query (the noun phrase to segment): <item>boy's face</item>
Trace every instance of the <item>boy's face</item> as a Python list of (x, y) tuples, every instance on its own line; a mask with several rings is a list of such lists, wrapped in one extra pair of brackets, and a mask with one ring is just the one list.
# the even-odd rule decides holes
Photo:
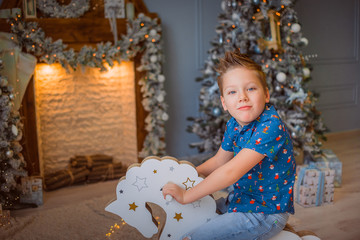
[(245, 126), (255, 120), (264, 110), (265, 104), (269, 102), (270, 98), (268, 89), (264, 89), (256, 72), (256, 71), (240, 67), (235, 68), (230, 70), (223, 75), (222, 83), (223, 85), (223, 96), (221, 96), (221, 100), (223, 108), (231, 114), (237, 121), (241, 126)]

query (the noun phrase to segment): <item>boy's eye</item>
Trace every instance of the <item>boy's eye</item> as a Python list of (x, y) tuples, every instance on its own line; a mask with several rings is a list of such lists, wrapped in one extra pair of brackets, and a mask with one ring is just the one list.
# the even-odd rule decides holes
[(228, 93), (229, 95), (234, 94), (237, 92), (235, 91), (229, 91)]
[(253, 91), (257, 89), (255, 87), (251, 87), (247, 89), (249, 90), (247, 91)]

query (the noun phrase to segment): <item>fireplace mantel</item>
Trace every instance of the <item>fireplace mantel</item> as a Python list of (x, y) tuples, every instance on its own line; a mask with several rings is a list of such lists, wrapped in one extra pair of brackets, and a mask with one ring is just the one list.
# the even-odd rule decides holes
[[(52, 37), (53, 41), (60, 39), (70, 48), (72, 48), (76, 51), (80, 50), (85, 45), (94, 47), (101, 42), (113, 42), (114, 37), (110, 27), (109, 20), (104, 17), (104, 1), (90, 0), (90, 10), (84, 14), (81, 18), (71, 19), (44, 18), (39, 11), (36, 13), (38, 18), (24, 19), (26, 21), (30, 21), (37, 22), (44, 31), (47, 37)], [(21, 143), (24, 148), (22, 152), (27, 163), (27, 168), (29, 175), (41, 175), (40, 168), (36, 122), (34, 91), (34, 82), (32, 78), (24, 95), (20, 112), (23, 118), (24, 128), (24, 136)], [(147, 114), (142, 105), (142, 97), (140, 87), (137, 83), (142, 78), (142, 73), (135, 70), (135, 84), (136, 108), (137, 130), (137, 140), (138, 150), (142, 149), (146, 133), (144, 120)], [(135, 14), (142, 13), (152, 18), (158, 18), (156, 13), (150, 13), (142, 0), (130, 1), (134, 4)], [(3, 1), (0, 9), (23, 8), (22, 0), (16, 0), (14, 1)], [(126, 29), (127, 19), (117, 19), (118, 37), (126, 33)], [(0, 31), (6, 32), (10, 32), (10, 27), (5, 19), (0, 19)], [(135, 69), (140, 65), (141, 56), (138, 55), (133, 58)], [(71, 0), (65, 0), (63, 4), (69, 4)], [(131, 0), (125, 0), (126, 3)], [(139, 162), (143, 159), (139, 158)]]
[[(44, 31), (47, 37), (51, 37), (55, 41), (60, 39), (70, 48), (72, 48), (76, 51), (80, 50), (84, 45), (91, 46), (95, 46), (99, 43), (108, 41), (113, 42), (114, 38), (108, 19), (104, 18), (104, 1), (91, 0), (90, 10), (81, 17), (79, 18), (71, 18), (67, 19), (61, 18), (47, 18), (42, 16), (41, 12), (37, 11), (38, 18), (23, 19), (26, 21), (33, 22), (37, 22)], [(150, 13), (142, 0), (130, 1), (133, 2), (135, 10), (135, 15), (142, 13), (151, 18), (158, 18), (157, 13)], [(23, 8), (22, 0), (17, 0), (13, 1), (4, 1), (0, 7), (2, 9)], [(126, 29), (127, 19), (117, 19), (117, 27), (118, 37), (120, 38), (122, 34), (126, 34)], [(0, 31), (9, 32), (10, 30), (10, 25), (6, 23), (6, 19), (0, 19)], [(70, 0), (65, 0), (63, 4), (68, 4)], [(130, 0), (125, 0), (126, 4)]]

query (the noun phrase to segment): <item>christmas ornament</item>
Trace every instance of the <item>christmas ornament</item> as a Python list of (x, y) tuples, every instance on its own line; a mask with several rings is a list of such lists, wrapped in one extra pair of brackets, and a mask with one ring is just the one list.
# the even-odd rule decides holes
[(164, 112), (162, 116), (162, 120), (165, 121), (167, 121), (169, 118), (168, 114)]
[(304, 77), (308, 78), (310, 75), (310, 69), (308, 68), (304, 68), (302, 69)]
[(304, 37), (303, 36), (300, 40), (300, 41), (302, 45), (303, 46), (307, 46), (308, 44), (308, 39)]
[(161, 84), (162, 83), (165, 81), (165, 76), (161, 74), (158, 76), (158, 80)]
[(295, 33), (296, 33), (300, 32), (301, 28), (300, 24), (296, 23), (295, 23), (291, 25), (291, 31)]
[(153, 64), (154, 63), (157, 61), (157, 56), (156, 55), (152, 55), (151, 57), (150, 55), (150, 60)]
[(150, 36), (153, 37), (157, 35), (157, 31), (155, 29), (151, 29), (149, 33)]
[(14, 136), (18, 136), (18, 130), (16, 126), (14, 125), (12, 125), (11, 128), (11, 130)]
[(241, 18), (240, 17), (239, 13), (234, 12), (232, 15), (232, 19), (233, 21), (237, 21)]
[(261, 52), (260, 47), (259, 49), (258, 45), (255, 45), (254, 50), (254, 52), (260, 54)]
[(163, 102), (164, 100), (164, 96), (162, 95), (158, 95), (156, 98), (158, 102)]
[(212, 112), (214, 116), (220, 116), (221, 114), (222, 113), (220, 108), (218, 107), (214, 107), (216, 108), (213, 108)]
[(280, 73), (277, 73), (276, 77), (277, 81), (279, 81), (281, 83), (285, 82), (286, 78), (286, 74), (282, 72), (278, 72)]
[(7, 152), (6, 150), (6, 155), (8, 158), (12, 158), (14, 153), (12, 150), (8, 150)]

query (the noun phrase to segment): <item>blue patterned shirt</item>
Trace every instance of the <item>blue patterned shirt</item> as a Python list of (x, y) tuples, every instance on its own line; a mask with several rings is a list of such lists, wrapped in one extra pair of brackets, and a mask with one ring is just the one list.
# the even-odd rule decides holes
[(224, 150), (234, 152), (234, 157), (244, 148), (251, 149), (266, 156), (262, 160), (237, 181), (234, 185), (234, 196), (229, 206), (228, 212), (253, 212), (270, 214), (288, 212), (294, 214), (293, 197), (293, 189), (295, 178), (295, 173), (296, 165), (293, 153), (293, 147), (291, 139), (285, 126), (274, 107), (270, 105), (266, 105), (264, 110), (258, 118), (249, 124), (241, 127), (233, 117), (227, 123), (226, 128), (221, 146)]

